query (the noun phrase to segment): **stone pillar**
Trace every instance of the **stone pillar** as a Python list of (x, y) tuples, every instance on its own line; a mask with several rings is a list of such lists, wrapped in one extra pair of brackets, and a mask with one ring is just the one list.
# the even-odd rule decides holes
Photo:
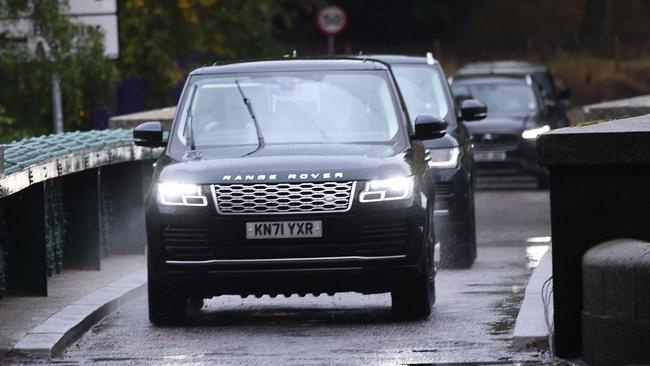
[(549, 168), (551, 184), (551, 217), (553, 244), (552, 254), (554, 291), (554, 344), (557, 355), (566, 359), (581, 356), (582, 342), (581, 317), (583, 309), (582, 293), (583, 287), (581, 268), (582, 257), (591, 248), (609, 240), (628, 237), (650, 241), (650, 147), (650, 115), (580, 127), (557, 129), (538, 138), (538, 159), (540, 164)]

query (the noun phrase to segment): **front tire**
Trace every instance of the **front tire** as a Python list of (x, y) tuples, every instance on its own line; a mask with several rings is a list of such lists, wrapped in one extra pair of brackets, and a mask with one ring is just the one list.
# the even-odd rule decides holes
[(432, 307), (435, 302), (435, 282), (433, 278), (429, 278), (423, 270), (421, 275), (420, 275), (410, 283), (401, 287), (402, 288), (391, 291), (392, 307), (392, 312), (395, 317), (402, 320), (422, 320), (426, 319), (430, 316)]
[(477, 256), (476, 232), (474, 199), (474, 194), (472, 189), (469, 195), (467, 206), (463, 211), (463, 215), (459, 220), (451, 217), (448, 224), (444, 227), (441, 244), (440, 267), (450, 269), (467, 269), (472, 266)]
[(151, 274), (151, 270), (148, 270), (148, 309), (150, 322), (157, 326), (174, 325), (181, 323), (184, 320), (186, 312), (186, 297), (170, 293), (159, 281), (155, 280)]
[(426, 319), (430, 316), (432, 307), (435, 302), (435, 276), (434, 259), (435, 241), (433, 227), (433, 213), (430, 209), (425, 232), (427, 235), (425, 246), (425, 256), (422, 263), (420, 272), (417, 277), (399, 287), (391, 291), (392, 309), (392, 313), (396, 318), (404, 320), (421, 320)]
[(536, 179), (537, 177), (537, 188), (541, 190), (545, 190), (550, 188), (550, 179), (547, 172), (542, 172), (537, 174)]

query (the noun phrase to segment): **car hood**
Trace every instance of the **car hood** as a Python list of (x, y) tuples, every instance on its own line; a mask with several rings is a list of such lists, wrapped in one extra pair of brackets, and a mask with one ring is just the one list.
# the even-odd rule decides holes
[(352, 144), (294, 144), (292, 145), (268, 145), (252, 154), (243, 156), (252, 151), (253, 147), (214, 149), (203, 151), (196, 158), (178, 161), (168, 157), (160, 163), (160, 182), (171, 182), (205, 184), (218, 183), (248, 183), (332, 181), (379, 179), (415, 174), (409, 160), (409, 151), (394, 152), (392, 146), (386, 145)]
[(530, 125), (531, 120), (534, 117), (528, 116), (513, 117), (507, 116), (496, 116), (492, 117), (489, 117), (481, 121), (466, 123), (467, 128), (471, 134), (498, 133), (506, 134), (513, 133), (520, 133)]

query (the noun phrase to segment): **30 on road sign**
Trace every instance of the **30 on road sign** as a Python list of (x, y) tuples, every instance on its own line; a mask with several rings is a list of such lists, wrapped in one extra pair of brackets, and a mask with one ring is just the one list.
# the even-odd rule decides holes
[(324, 34), (329, 35), (335, 35), (341, 32), (345, 27), (347, 23), (347, 16), (345, 12), (341, 7), (333, 5), (324, 7), (320, 10), (317, 16), (317, 23), (319, 28)]

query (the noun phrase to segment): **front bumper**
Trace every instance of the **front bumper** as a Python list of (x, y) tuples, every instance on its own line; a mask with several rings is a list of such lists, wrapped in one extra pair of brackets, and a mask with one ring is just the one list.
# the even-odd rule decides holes
[[(497, 144), (483, 143), (474, 147), (474, 152), (477, 159), (476, 167), (481, 174), (488, 174), (499, 171), (509, 170), (513, 170), (518, 173), (532, 174), (537, 175), (545, 170), (537, 165), (536, 140), (525, 139), (518, 137), (515, 143), (506, 145)], [(485, 159), (481, 159), (482, 156), (488, 157)]]
[[(193, 294), (205, 297), (224, 294), (250, 295), (257, 294), (323, 293), (349, 291), (372, 293), (389, 291), (403, 280), (418, 275), (425, 245), (423, 224), (426, 216), (426, 206), (417, 195), (414, 199), (402, 202), (359, 203), (355, 200), (349, 212), (342, 213), (275, 215), (218, 215), (213, 205), (206, 207), (165, 207), (154, 203), (147, 209), (147, 226), (150, 273), (155, 280), (188, 294)], [(323, 236), (319, 238), (246, 240), (245, 231), (246, 222), (277, 221), (298, 221), (321, 220)]]
[(436, 217), (446, 216), (449, 217), (455, 217), (465, 212), (469, 199), (469, 195), (471, 184), (471, 175), (469, 168), (465, 168), (460, 165), (458, 167), (449, 169), (431, 169), (430, 177), (433, 181), (435, 186), (435, 209), (434, 213)]

